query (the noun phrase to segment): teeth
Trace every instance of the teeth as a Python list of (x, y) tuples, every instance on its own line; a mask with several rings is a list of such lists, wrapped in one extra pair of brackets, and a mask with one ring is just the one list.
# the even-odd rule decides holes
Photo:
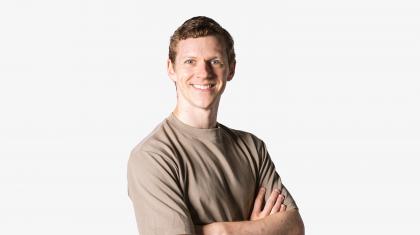
[(196, 84), (192, 84), (193, 87), (200, 89), (208, 89), (214, 86), (213, 84), (201, 85)]

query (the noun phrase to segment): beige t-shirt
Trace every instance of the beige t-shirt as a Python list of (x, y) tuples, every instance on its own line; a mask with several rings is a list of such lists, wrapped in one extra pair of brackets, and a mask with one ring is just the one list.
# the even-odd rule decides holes
[(231, 129), (219, 123), (216, 128), (205, 129), (195, 128), (181, 122), (172, 113), (154, 129), (152, 133), (143, 140), (132, 150), (128, 163), (128, 193), (133, 203), (140, 235), (194, 234), (194, 225), (202, 225), (214, 222), (249, 220), (258, 188), (262, 186), (266, 187), (266, 201), (273, 189), (279, 188), (285, 197), (284, 203), (288, 209), (297, 208), (294, 200), (283, 185), (263, 142), (255, 136), (247, 132)]

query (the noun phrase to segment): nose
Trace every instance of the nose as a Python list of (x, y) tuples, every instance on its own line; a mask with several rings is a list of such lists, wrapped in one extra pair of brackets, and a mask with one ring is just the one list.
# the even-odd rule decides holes
[(198, 63), (196, 67), (196, 76), (200, 78), (212, 78), (213, 76), (213, 72), (212, 67), (210, 63), (211, 62), (203, 61), (199, 63)]

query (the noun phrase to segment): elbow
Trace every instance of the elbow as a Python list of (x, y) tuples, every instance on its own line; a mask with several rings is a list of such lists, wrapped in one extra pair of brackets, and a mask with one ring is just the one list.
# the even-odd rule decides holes
[(305, 229), (303, 223), (302, 224), (302, 225), (298, 227), (295, 234), (298, 235), (304, 235), (305, 233)]
[(305, 233), (305, 229), (303, 221), (300, 215), (299, 215), (297, 219), (293, 230), (291, 231), (294, 231), (290, 234), (295, 235), (304, 235)]

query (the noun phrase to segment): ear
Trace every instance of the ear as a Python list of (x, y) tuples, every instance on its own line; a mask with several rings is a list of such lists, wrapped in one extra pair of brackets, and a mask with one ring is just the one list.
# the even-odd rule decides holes
[(235, 72), (236, 65), (236, 61), (234, 61), (229, 67), (229, 73), (227, 77), (227, 81), (231, 81), (233, 79)]
[(169, 77), (172, 81), (176, 82), (177, 78), (176, 79), (175, 66), (170, 59), (167, 59), (167, 72)]

